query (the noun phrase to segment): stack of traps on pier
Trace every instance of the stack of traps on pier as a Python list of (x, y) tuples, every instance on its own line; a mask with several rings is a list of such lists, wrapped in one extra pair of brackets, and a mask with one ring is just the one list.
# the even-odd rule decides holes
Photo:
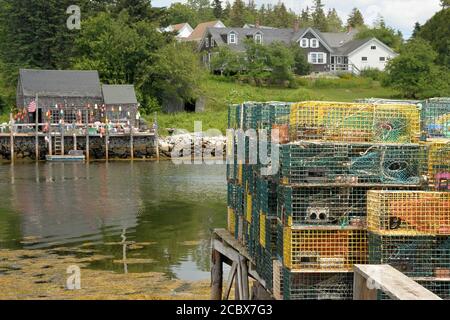
[(420, 132), (419, 111), (415, 105), (392, 105), (356, 104), (329, 102), (303, 102), (292, 105), (290, 116), (290, 121), (291, 141), (298, 140), (321, 140), (325, 141), (370, 142), (409, 143), (419, 141)]
[(255, 164), (249, 162), (250, 138), (246, 138), (245, 159), (237, 159), (236, 138), (229, 140), (230, 155), (235, 161), (227, 167), (228, 189), (228, 229), (248, 250), (256, 265), (256, 270), (275, 299), (352, 299), (353, 264), (376, 263), (388, 263), (410, 276), (442, 297), (450, 297), (450, 246), (447, 241), (450, 215), (448, 203), (450, 172), (450, 143), (445, 137), (449, 103), (445, 99), (402, 104), (401, 102), (363, 103), (305, 102), (294, 104), (280, 102), (266, 103), (251, 102), (229, 107), (229, 128), (266, 130), (270, 139), (272, 129), (279, 129), (283, 138), (267, 142), (269, 155), (271, 144), (280, 147), (280, 171), (270, 176), (262, 176), (260, 169), (265, 166), (259, 161)]

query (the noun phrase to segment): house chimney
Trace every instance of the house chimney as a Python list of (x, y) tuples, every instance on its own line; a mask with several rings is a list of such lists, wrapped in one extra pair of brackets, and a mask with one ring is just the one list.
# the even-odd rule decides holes
[(353, 29), (351, 25), (350, 24), (347, 28), (347, 33), (351, 33)]
[(259, 29), (260, 27), (260, 23), (259, 19), (256, 19), (255, 25), (256, 26), (254, 27)]
[(294, 24), (294, 32), (298, 32), (300, 28), (300, 23), (299, 19), (295, 19)]

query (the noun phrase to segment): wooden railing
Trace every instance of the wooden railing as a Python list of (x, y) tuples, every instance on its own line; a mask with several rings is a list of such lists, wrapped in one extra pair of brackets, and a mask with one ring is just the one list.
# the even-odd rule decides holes
[(442, 300), (441, 298), (396, 269), (389, 265), (354, 265), (354, 287), (353, 292), (354, 296), (354, 300), (377, 300), (379, 291), (384, 293), (390, 298), (396, 300)]
[(330, 64), (330, 71), (333, 72), (348, 72), (357, 75), (361, 72), (360, 71), (354, 64)]

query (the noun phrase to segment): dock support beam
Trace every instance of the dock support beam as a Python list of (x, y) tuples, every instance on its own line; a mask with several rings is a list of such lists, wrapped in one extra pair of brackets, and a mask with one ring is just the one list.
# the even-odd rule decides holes
[(14, 127), (13, 116), (11, 112), (10, 115), (10, 151), (11, 163), (14, 164), (15, 157), (14, 146)]
[(35, 154), (36, 162), (40, 161), (39, 160), (39, 128), (38, 124), (39, 124), (38, 118), (39, 112), (38, 102), (39, 98), (37, 94), (36, 95), (36, 101), (35, 120)]
[[(223, 297), (224, 301), (228, 299), (234, 283), (235, 289), (235, 300), (250, 300), (250, 278), (256, 280), (265, 291), (266, 284), (252, 267), (254, 265), (246, 249), (225, 229), (216, 229), (213, 234), (212, 243), (212, 257), (211, 280), (211, 299), (219, 301), (222, 297), (222, 285), (223, 277), (222, 264), (225, 263), (231, 266), (231, 270), (229, 276), (227, 285)], [(266, 297), (271, 295), (268, 294), (264, 296)]]
[(213, 249), (212, 254), (211, 280), (211, 300), (220, 300), (222, 299), (222, 295), (223, 287), (222, 289), (223, 278), (223, 274), (222, 259), (221, 255), (218, 251)]
[(89, 132), (89, 111), (87, 110), (85, 111), (86, 125), (86, 161), (89, 162), (90, 154), (90, 149)]

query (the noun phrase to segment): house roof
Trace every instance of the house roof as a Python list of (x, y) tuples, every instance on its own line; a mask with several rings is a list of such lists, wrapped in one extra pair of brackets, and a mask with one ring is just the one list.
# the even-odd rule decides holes
[[(271, 29), (249, 28), (207, 28), (213, 39), (214, 39), (218, 46), (227, 45), (231, 48), (237, 51), (245, 51), (245, 44), (242, 40), (242, 36), (246, 38), (255, 34), (259, 32), (263, 35), (263, 43), (268, 44), (278, 41), (288, 44), (296, 40), (294, 40), (297, 35), (299, 36), (306, 29), (302, 29), (296, 32), (292, 29)], [(238, 36), (237, 44), (227, 44), (225, 36), (231, 32), (235, 32)]]
[(205, 33), (208, 28), (211, 28), (217, 26), (215, 25), (222, 22), (219, 20), (215, 20), (217, 21), (212, 21), (201, 23), (198, 25), (196, 27), (189, 37), (185, 40), (190, 41), (200, 41), (203, 37)]
[(168, 26), (171, 27), (173, 31), (177, 31), (177, 32), (181, 30), (184, 26), (189, 26), (189, 24), (187, 23), (182, 23), (178, 24)]
[(320, 32), (320, 36), (324, 39), (323, 40), (327, 42), (329, 46), (335, 48), (340, 47), (346, 43), (354, 39), (355, 36), (357, 35), (358, 31), (357, 29), (353, 29), (349, 32)]
[(20, 69), (19, 74), (22, 91), (24, 96), (34, 96), (38, 94), (42, 96), (53, 97), (90, 97), (101, 98), (102, 94), (98, 71), (53, 70)]
[(133, 84), (132, 85), (102, 85), (102, 90), (103, 94), (104, 102), (107, 105), (134, 104), (138, 104)]

